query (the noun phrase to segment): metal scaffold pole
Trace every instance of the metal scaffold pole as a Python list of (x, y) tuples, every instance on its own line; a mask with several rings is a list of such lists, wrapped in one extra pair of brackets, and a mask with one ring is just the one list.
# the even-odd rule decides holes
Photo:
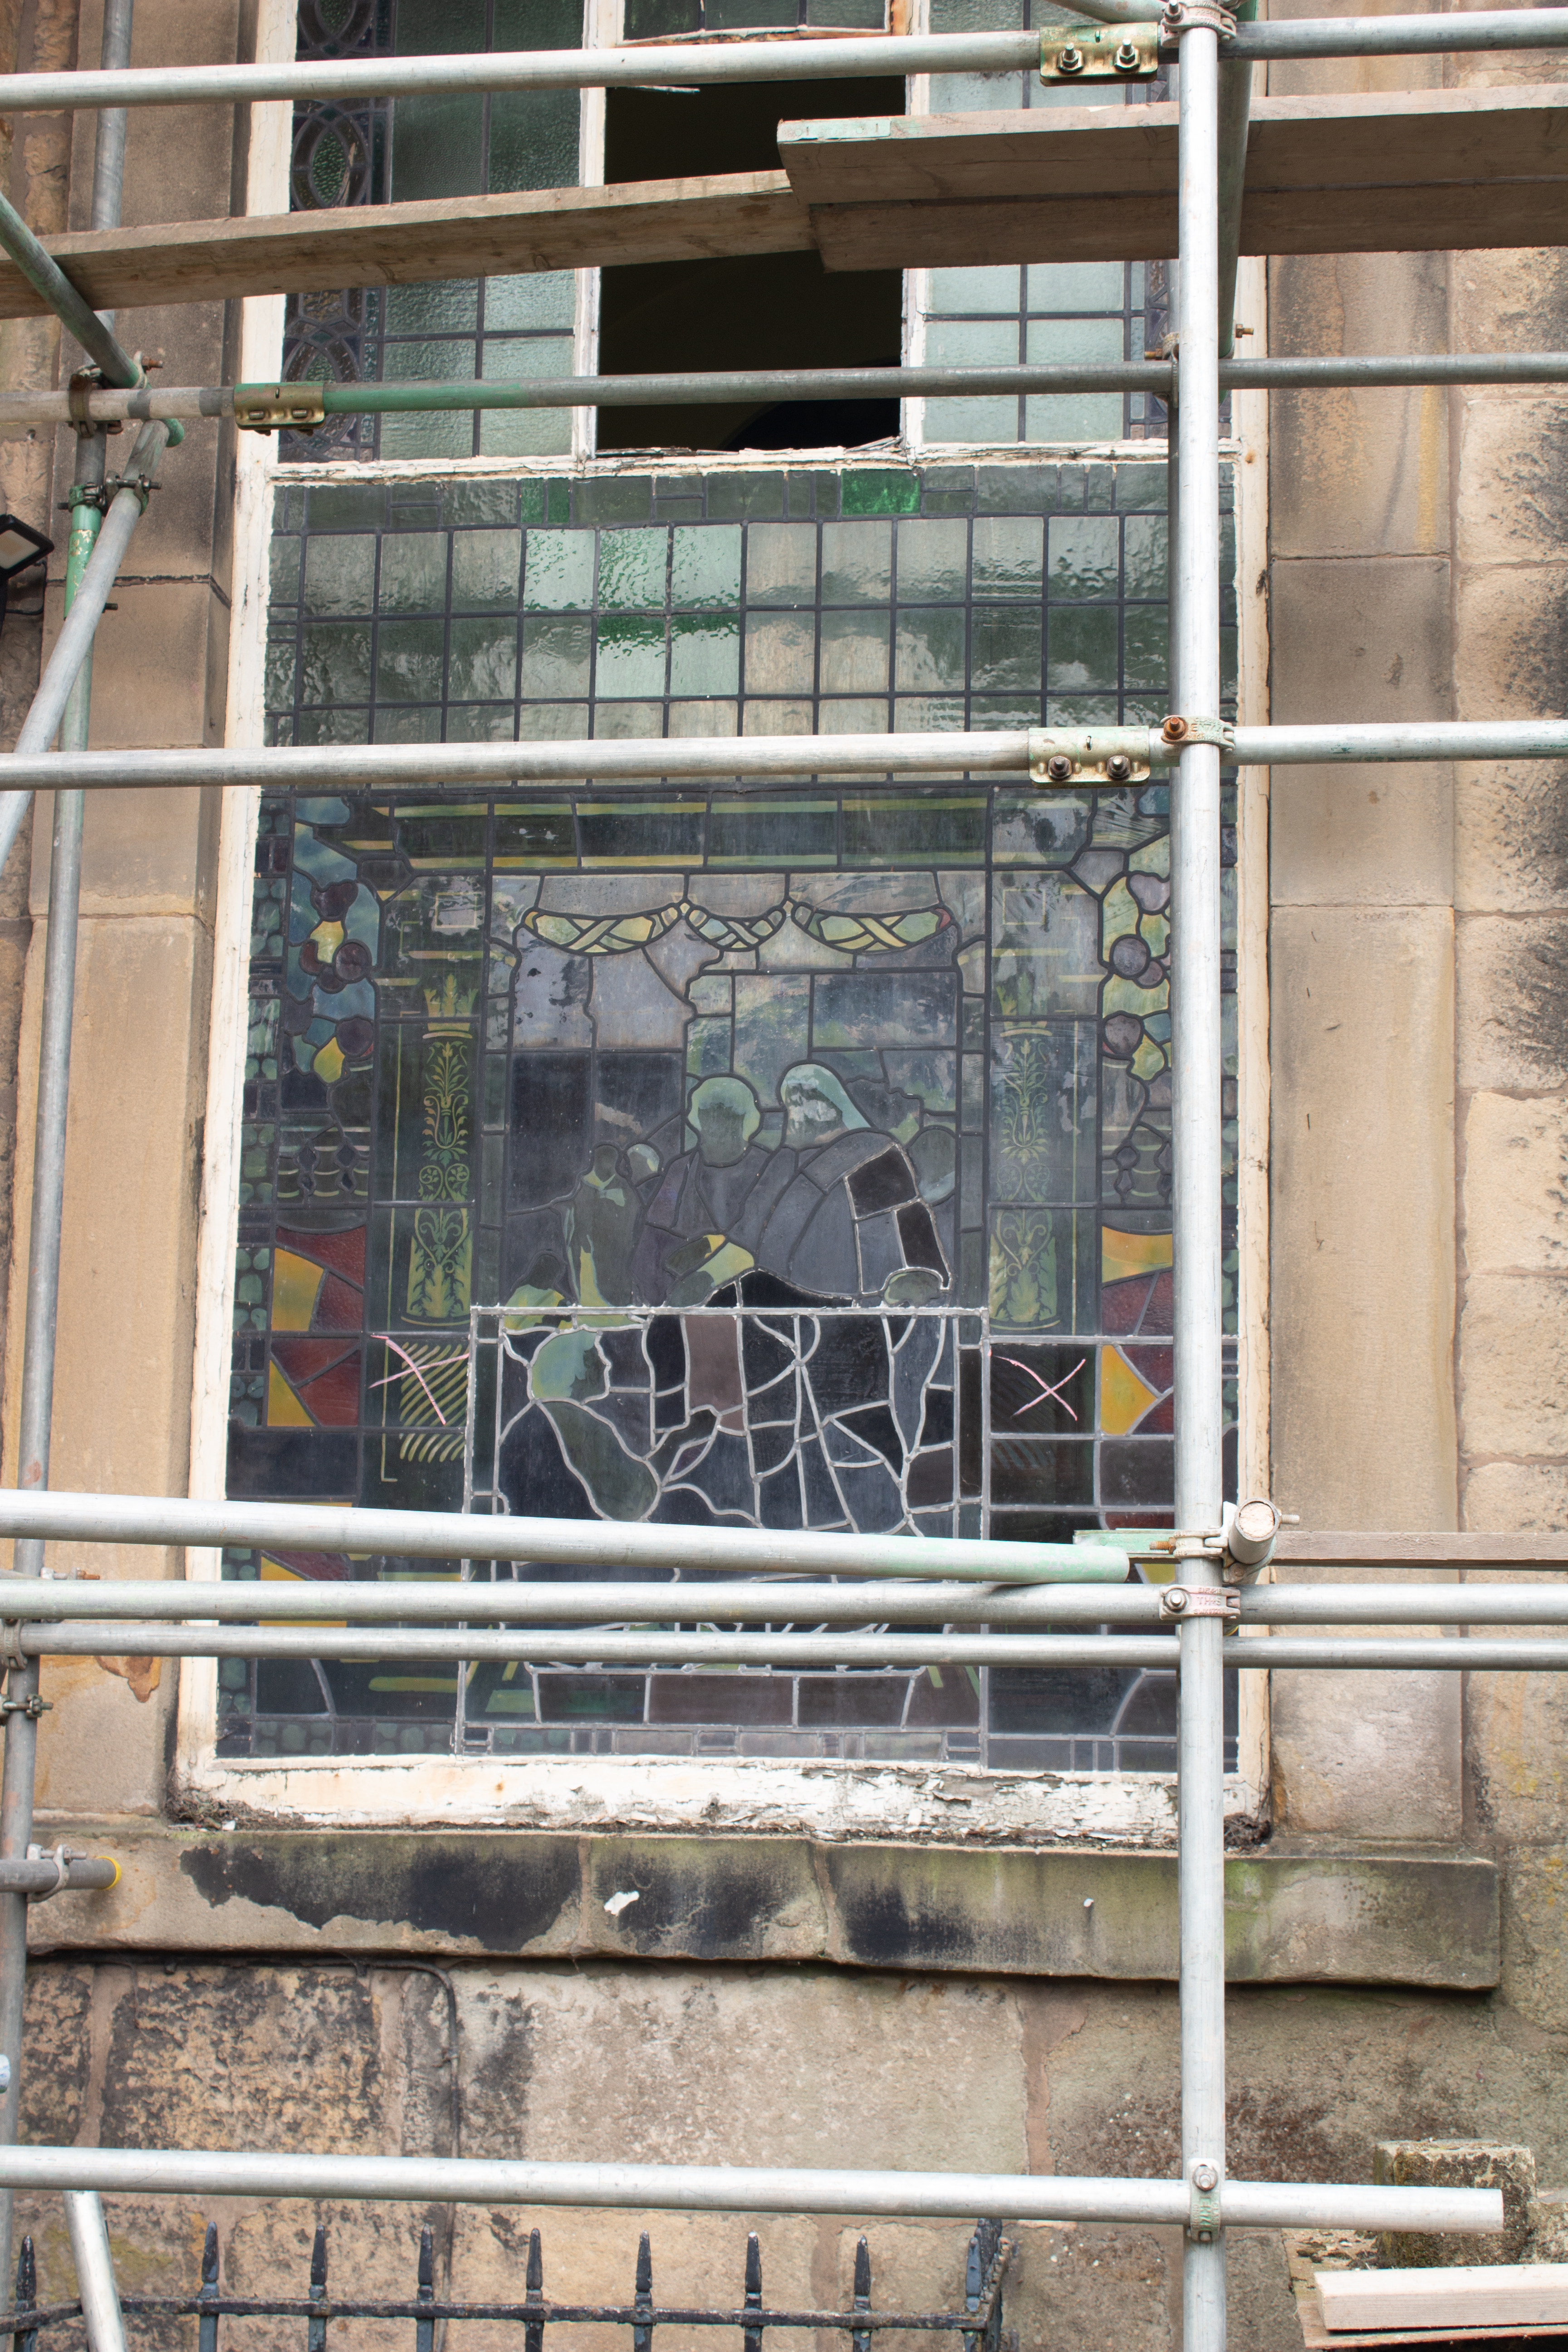
[[(47, 1486), (49, 1467), (85, 796), (77, 789), (56, 793), (42, 1005), (18, 1450), (19, 1476), (24, 1486)], [(0, 1862), (23, 1863), (32, 1843), (39, 1687), (38, 1660), (8, 1669), (3, 1790), (0, 1794)], [(27, 1947), (27, 1898), (0, 1891), (0, 2046), (11, 2066), (0, 2110), (0, 2145), (17, 2139)], [(100, 427), (78, 430), (64, 593), (68, 617), (79, 594), (105, 520), (106, 433)], [(99, 116), (89, 226), (111, 228), (120, 223), (126, 129), (124, 110), (107, 110)], [(91, 645), (73, 674), (59, 726), (60, 750), (66, 754), (86, 751), (90, 730)], [(114, 316), (87, 313), (85, 322), (67, 316), (68, 328), (81, 323), (100, 365), (136, 383), (142, 372), (121, 352), (113, 334)], [(129, 66), (133, 0), (105, 0), (100, 56), (107, 70)], [(13, 2200), (9, 2189), (0, 2190), (0, 2280), (11, 2278)], [(43, 1573), (43, 1543), (25, 1539), (16, 1545), (16, 1566), (23, 1575)], [(165, 428), (143, 426), (136, 443), (151, 442), (154, 459), (167, 436)], [(94, 2330), (96, 2352), (109, 2351)]]
[[(1175, 1517), (1178, 1529), (1217, 1528), (1222, 1503), (1220, 921), (1220, 751), (1202, 740), (1183, 750), (1172, 787), (1175, 1442)], [(1182, 1622), (1178, 1746), (1181, 2087), (1183, 2170), (1191, 2202), (1184, 2253), (1184, 2341), (1187, 2352), (1224, 2352), (1226, 2335), (1225, 2238), (1216, 2222), (1224, 2172), (1225, 2055), (1223, 1903), (1223, 1617), (1199, 1605), (1220, 1598), (1217, 1564), (1195, 1557), (1182, 1563), (1194, 1610)], [(1173, 571), (1176, 606), (1173, 705), (1190, 719), (1219, 719), (1218, 376), (1220, 311), (1217, 14), (1199, 3), (1167, 14), (1179, 35), (1179, 401), (1175, 446), (1180, 488)]]

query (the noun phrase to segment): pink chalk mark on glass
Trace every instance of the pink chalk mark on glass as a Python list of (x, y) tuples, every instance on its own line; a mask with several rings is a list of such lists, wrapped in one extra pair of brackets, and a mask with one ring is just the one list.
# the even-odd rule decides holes
[[(423, 1390), (440, 1425), (446, 1427), (447, 1423), (420, 1367), (407, 1349), (388, 1335), (383, 1334), (384, 1342), (387, 1349), (399, 1357)], [(429, 1364), (424, 1369), (438, 1370), (467, 1360), (466, 1349)], [(400, 1371), (371, 1383), (373, 1389), (390, 1385), (405, 1376)]]
[(1083, 1358), (1054, 1384), (1047, 1384), (1039, 1374), (1019, 1360), (1002, 1355), (998, 1360), (1017, 1369), (1042, 1391), (1041, 1395), (1027, 1399), (1024, 1404), (1015, 1410), (1013, 1417), (1016, 1418), (1054, 1397), (1076, 1423), (1078, 1419), (1077, 1413), (1060, 1391), (1084, 1367), (1088, 1360)]

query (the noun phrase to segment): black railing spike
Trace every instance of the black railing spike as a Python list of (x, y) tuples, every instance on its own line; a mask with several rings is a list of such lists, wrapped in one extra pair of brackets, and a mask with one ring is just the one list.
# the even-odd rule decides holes
[[(220, 2273), (217, 2230), (216, 2224), (209, 2222), (205, 2227), (201, 2269), (201, 2284), (199, 2299), (203, 2302), (216, 2302), (219, 2294)], [(198, 2352), (217, 2352), (219, 2322), (217, 2312), (201, 2313), (198, 2322)]]
[[(16, 2267), (15, 2302), (19, 2310), (30, 2310), (37, 2301), (37, 2272), (34, 2244), (31, 2235), (23, 2235)], [(37, 2343), (37, 2332), (19, 2328), (13, 2336), (13, 2352), (33, 2352)]]
[[(748, 2234), (745, 2263), (745, 2281), (743, 2306), (748, 2312), (760, 2312), (762, 2308), (762, 2268), (759, 2239), (755, 2232)], [(759, 2326), (743, 2329), (742, 2352), (763, 2352), (763, 2330)]]
[(640, 2233), (635, 2276), (634, 2307), (637, 2319), (632, 2329), (632, 2352), (652, 2352), (654, 2329), (642, 2315), (652, 2312), (652, 2268), (650, 2238), (647, 2231)]
[[(427, 2305), (434, 2301), (434, 2252), (432, 2230), (426, 2225), (421, 2231), (419, 2252), (417, 2303)], [(435, 2324), (432, 2319), (421, 2316), (416, 2320), (416, 2352), (434, 2352)]]
[[(871, 2271), (868, 2240), (862, 2235), (858, 2241), (854, 2268), (854, 2286), (852, 2308), (857, 2314), (868, 2313), (870, 2309)], [(870, 2331), (856, 2330), (851, 2332), (851, 2352), (871, 2352), (872, 2338)]]
[[(328, 2260), (325, 2226), (317, 2226), (313, 2241), (310, 2271), (310, 2299), (312, 2303), (325, 2303), (327, 2294)], [(326, 2352), (328, 2324), (324, 2316), (311, 2316), (307, 2325), (307, 2352)]]
[[(543, 2285), (541, 2231), (536, 2228), (531, 2231), (526, 2269), (526, 2303), (542, 2302)], [(544, 2327), (542, 2321), (528, 2321), (524, 2328), (524, 2352), (543, 2352)]]

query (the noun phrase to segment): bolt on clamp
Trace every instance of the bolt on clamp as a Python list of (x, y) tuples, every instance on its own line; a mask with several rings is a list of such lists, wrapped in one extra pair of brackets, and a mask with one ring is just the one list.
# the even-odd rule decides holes
[(1237, 30), (1237, 18), (1232, 12), (1216, 4), (1216, 0), (1165, 0), (1159, 26), (1162, 41), (1178, 40), (1184, 33), (1201, 28), (1212, 29), (1222, 39), (1233, 37)]
[(1121, 786), (1148, 781), (1152, 769), (1150, 732), (1145, 729), (1109, 726), (1080, 730), (1030, 730), (1028, 740), (1029, 773), (1033, 782), (1056, 785)]
[(1188, 2168), (1190, 2200), (1187, 2233), (1200, 2243), (1209, 2243), (1222, 2225), (1220, 2204), (1221, 2174), (1218, 2166), (1207, 2159), (1198, 2159)]
[(1217, 719), (1191, 717), (1174, 713), (1164, 718), (1156, 739), (1167, 752), (1181, 751), (1200, 744), (1213, 745), (1224, 753), (1235, 753), (1235, 728), (1231, 722)]
[(1188, 1620), (1203, 1617), (1214, 1617), (1228, 1622), (1239, 1621), (1240, 1593), (1233, 1588), (1173, 1584), (1162, 1591), (1160, 1604), (1161, 1617)]
[(1159, 29), (1153, 22), (1110, 26), (1085, 23), (1055, 27), (1042, 38), (1039, 72), (1042, 82), (1067, 80), (1130, 80), (1153, 78), (1159, 70)]

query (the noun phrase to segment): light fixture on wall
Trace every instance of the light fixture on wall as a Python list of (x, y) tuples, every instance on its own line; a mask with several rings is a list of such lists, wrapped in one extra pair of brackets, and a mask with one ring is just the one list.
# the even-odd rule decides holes
[(0, 627), (4, 625), (9, 589), (13, 580), (42, 562), (54, 551), (54, 541), (17, 517), (7, 512), (0, 514)]

